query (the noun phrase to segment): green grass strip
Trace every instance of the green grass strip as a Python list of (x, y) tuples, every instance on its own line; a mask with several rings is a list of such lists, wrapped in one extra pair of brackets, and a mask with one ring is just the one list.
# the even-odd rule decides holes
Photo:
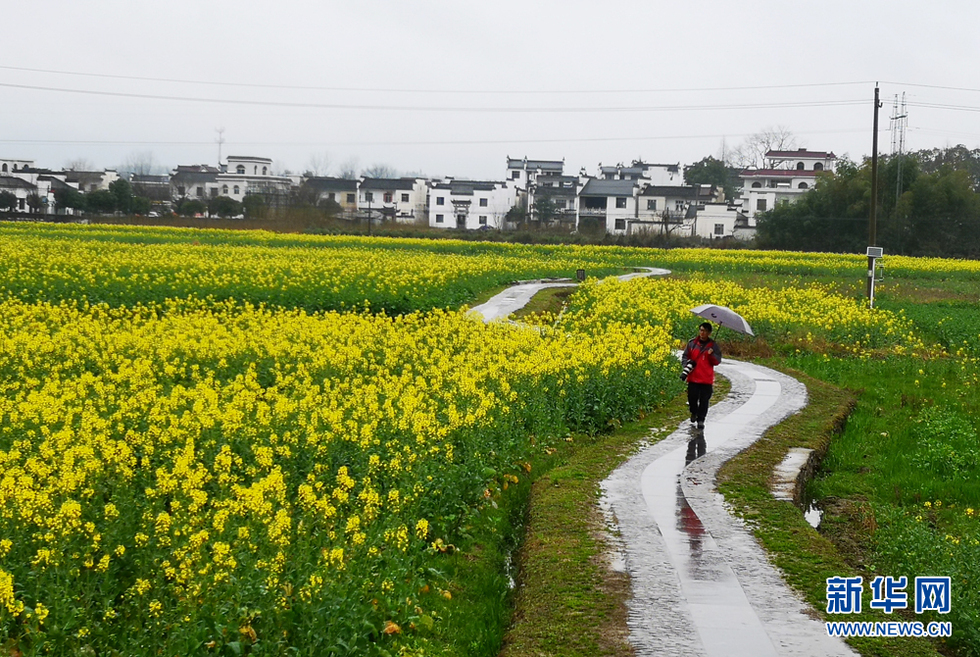
[[(869, 516), (860, 512), (860, 503), (850, 513), (825, 517), (826, 535), (815, 530), (806, 522), (800, 509), (790, 502), (775, 499), (769, 490), (774, 468), (781, 462), (791, 447), (813, 448), (819, 455), (825, 454), (834, 436), (840, 433), (856, 403), (854, 395), (847, 391), (807, 376), (797, 371), (786, 371), (806, 385), (810, 401), (805, 409), (773, 428), (751, 447), (726, 463), (719, 472), (718, 487), (727, 500), (746, 521), (789, 585), (799, 592), (821, 617), (830, 620), (842, 620), (822, 613), (826, 606), (826, 577), (863, 575), (868, 582), (875, 574), (863, 570), (860, 555), (847, 548), (846, 536), (869, 536), (874, 528), (862, 525)], [(936, 648), (928, 640), (908, 638), (854, 639), (848, 642), (865, 656), (936, 657)], [(861, 621), (915, 620), (911, 615), (907, 618), (866, 610), (861, 613)]]

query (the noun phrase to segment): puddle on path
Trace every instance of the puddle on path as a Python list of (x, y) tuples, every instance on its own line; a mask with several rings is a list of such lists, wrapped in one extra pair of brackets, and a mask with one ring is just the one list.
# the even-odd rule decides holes
[(815, 502), (811, 500), (803, 512), (805, 520), (815, 529), (818, 529), (822, 518), (823, 510), (818, 507)]

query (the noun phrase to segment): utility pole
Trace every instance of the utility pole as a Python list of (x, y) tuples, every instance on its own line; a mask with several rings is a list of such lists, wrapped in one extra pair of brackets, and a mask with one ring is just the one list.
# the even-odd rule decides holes
[(878, 179), (877, 175), (878, 155), (878, 111), (881, 106), (879, 99), (879, 88), (876, 82), (874, 94), (874, 108), (873, 131), (871, 198), (871, 203), (869, 223), (869, 244), (867, 253), (868, 265), (866, 293), (869, 303), (869, 307), (874, 308), (874, 293), (875, 261), (882, 253), (881, 249), (876, 248), (876, 214), (878, 198)]
[(217, 165), (219, 169), (221, 168), (222, 150), (222, 146), (224, 142), (223, 133), (226, 129), (222, 127), (223, 128), (216, 128), (215, 130), (218, 134), (217, 142), (218, 146), (218, 160)]

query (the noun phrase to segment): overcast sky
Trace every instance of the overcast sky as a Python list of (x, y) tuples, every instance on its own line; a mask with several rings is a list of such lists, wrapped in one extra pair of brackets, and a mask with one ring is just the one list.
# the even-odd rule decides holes
[(280, 170), (303, 171), (316, 161), (319, 172), (333, 174), (355, 157), (361, 168), (377, 164), (427, 175), (503, 179), (507, 156), (565, 160), (567, 173), (630, 160), (690, 164), (769, 126), (786, 126), (806, 147), (858, 159), (870, 153), (874, 81), (881, 82), (880, 152), (890, 152), (889, 118), (895, 93), (908, 95), (908, 149), (960, 144), (980, 146), (980, 3), (964, 0), (934, 2), (829, 0), (807, 2), (583, 1), (360, 0), (343, 2), (168, 0), (36, 0), (4, 3), (0, 58), (0, 157), (31, 159), (39, 166), (57, 169), (78, 158), (111, 169), (137, 154), (151, 153), (158, 167), (218, 162), (218, 128), (224, 128), (222, 154), (272, 157)]

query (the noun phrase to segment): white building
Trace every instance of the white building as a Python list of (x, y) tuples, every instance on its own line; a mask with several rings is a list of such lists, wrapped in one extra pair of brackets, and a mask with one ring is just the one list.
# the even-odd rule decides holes
[(276, 205), (288, 196), (293, 184), (291, 178), (273, 175), (273, 161), (269, 158), (245, 156), (229, 156), (216, 177), (214, 187), (208, 189), (211, 196), (226, 196), (240, 202), (249, 194), (262, 195), (269, 206)]
[(424, 178), (414, 177), (404, 177), (402, 178), (361, 178), (358, 187), (357, 207), (359, 216), (369, 217), (373, 220), (392, 220), (402, 223), (425, 222), (427, 182)]
[(531, 160), (527, 158), (515, 159), (507, 157), (507, 176), (506, 180), (512, 191), (512, 205), (521, 205), (528, 210), (528, 215), (532, 220), (534, 216), (535, 195), (539, 187), (544, 186), (545, 181), (553, 181), (557, 178), (563, 177), (564, 160)]
[(805, 149), (794, 151), (769, 151), (766, 155), (767, 169), (746, 169), (741, 172), (743, 208), (751, 226), (755, 226), (755, 219), (757, 214), (771, 209), (782, 203), (793, 203), (804, 193), (815, 186), (818, 175), (822, 172), (834, 172), (837, 157), (831, 152), (809, 151)]
[(628, 234), (630, 223), (637, 219), (637, 192), (639, 183), (632, 180), (611, 180), (589, 179), (579, 193), (578, 219), (576, 223), (577, 228), (584, 219), (594, 219), (604, 226), (608, 234)]
[(29, 169), (34, 167), (34, 160), (8, 159), (4, 159), (0, 159), (0, 176), (8, 175), (22, 169), (28, 168)]
[[(61, 190), (78, 190), (77, 182), (66, 180), (71, 172), (57, 172), (46, 169), (35, 168), (31, 160), (0, 160), (0, 191), (6, 191), (14, 195), (16, 202), (14, 211), (41, 214), (54, 214), (58, 212), (55, 193)], [(114, 171), (104, 172), (118, 178)]]
[(755, 228), (748, 225), (747, 219), (740, 211), (738, 207), (730, 205), (726, 202), (708, 202), (696, 206), (692, 224), (691, 235), (707, 239), (719, 239), (732, 237), (742, 240), (751, 240), (755, 235)]
[(679, 163), (673, 164), (664, 164), (646, 163), (641, 160), (635, 160), (628, 166), (618, 164), (614, 166), (605, 166), (599, 165), (599, 178), (607, 180), (634, 180), (655, 185), (668, 186), (678, 186), (684, 184), (683, 175), (683, 170)]
[(458, 180), (449, 179), (429, 183), (429, 194), (428, 223), (431, 227), (475, 230), (504, 229), (505, 218), (513, 203), (513, 188), (504, 182)]

